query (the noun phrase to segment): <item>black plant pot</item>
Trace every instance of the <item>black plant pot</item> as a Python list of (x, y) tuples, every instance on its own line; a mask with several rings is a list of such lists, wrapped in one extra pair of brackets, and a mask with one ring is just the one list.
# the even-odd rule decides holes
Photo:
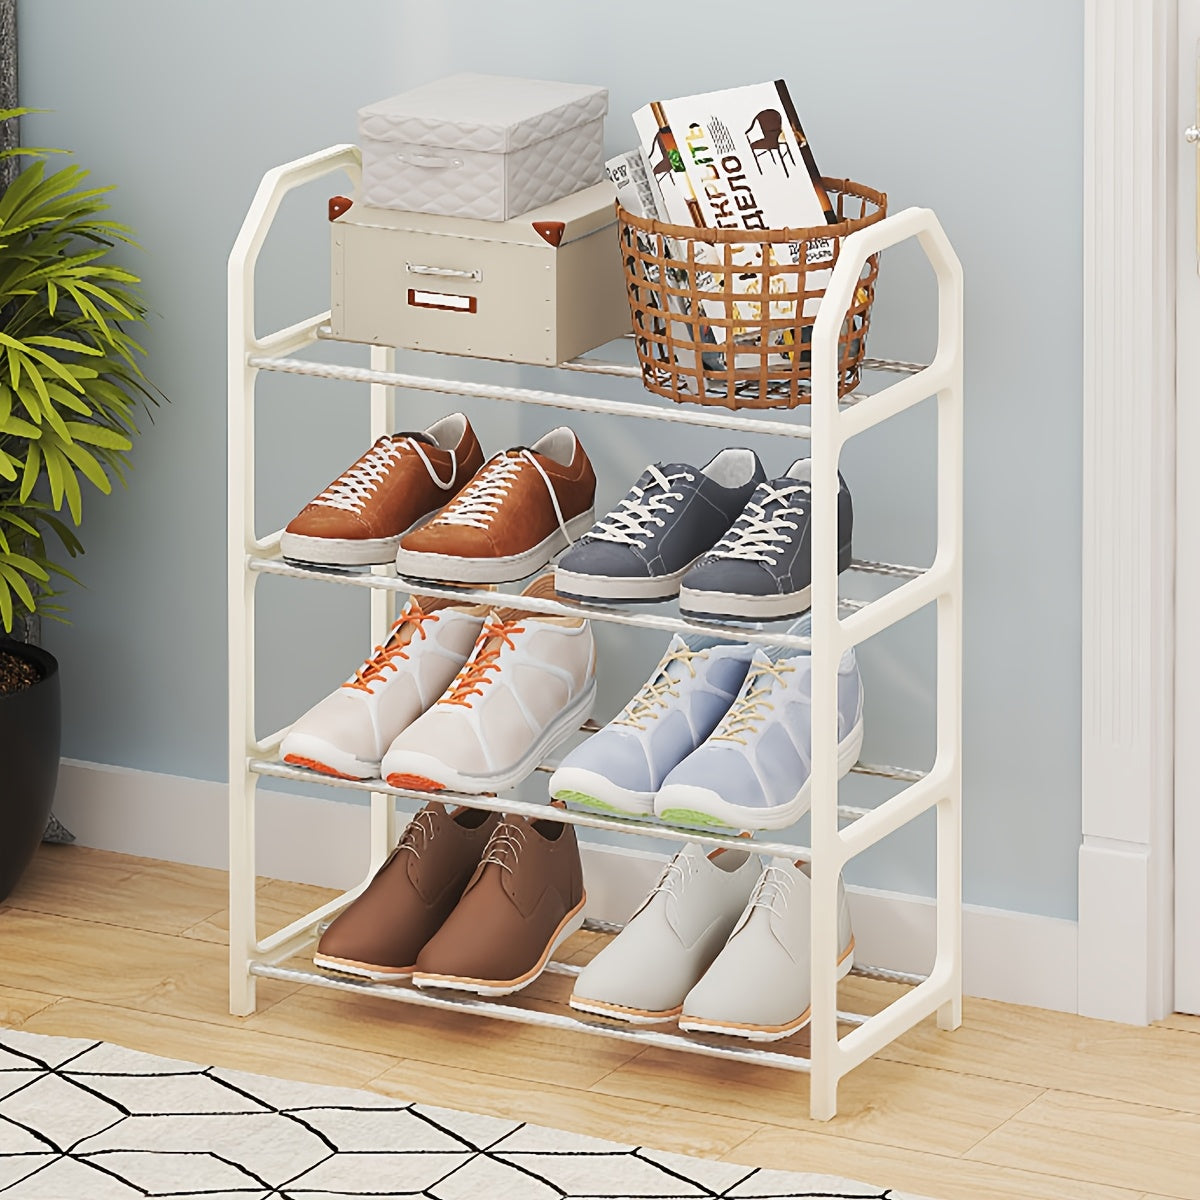
[(59, 762), (61, 725), (60, 685), (57, 659), (41, 648), (0, 638), (0, 654), (9, 654), (33, 664), (42, 677), (33, 685), (15, 693), (0, 695), (0, 901), (4, 900), (15, 886), (37, 848), (47, 824), (55, 792)]

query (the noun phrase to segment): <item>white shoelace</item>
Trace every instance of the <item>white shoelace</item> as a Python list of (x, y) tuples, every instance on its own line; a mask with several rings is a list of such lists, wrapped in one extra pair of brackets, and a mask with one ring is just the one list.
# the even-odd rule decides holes
[(493, 863), (511, 874), (513, 870), (520, 851), (525, 841), (525, 834), (521, 828), (508, 821), (501, 821), (494, 829), (481, 860), (481, 864)]
[(363, 458), (314, 499), (313, 504), (355, 512), (360, 511), (373, 494), (392, 466), (399, 461), (405, 449), (412, 449), (421, 460), (434, 483), (442, 490), (448, 490), (454, 486), (457, 474), (457, 459), (451, 454), (451, 474), (448, 482), (440, 479), (419, 441), (411, 437), (395, 438), (386, 436), (378, 440)]
[(421, 857), (421, 852), (435, 833), (433, 813), (426, 809), (417, 812), (404, 830), (394, 852), (392, 858), (404, 850), (410, 851), (417, 860)]
[(625, 725), (644, 730), (646, 721), (655, 719), (661, 714), (656, 710), (666, 709), (668, 697), (678, 697), (677, 680), (671, 676), (669, 669), (672, 664), (678, 662), (683, 664), (694, 679), (696, 671), (691, 661), (702, 653), (684, 647), (680, 647), (667, 654), (661, 662), (654, 678), (639, 691), (611, 723)]
[(673, 501), (683, 501), (684, 494), (671, 489), (679, 481), (694, 482), (695, 476), (688, 471), (665, 475), (656, 465), (650, 465), (647, 469), (653, 479), (644, 489), (635, 485), (617, 507), (600, 519), (589, 532), (588, 539), (605, 541), (645, 548), (645, 538), (651, 534), (651, 524), (661, 527), (666, 524), (660, 513), (674, 514), (676, 510)]
[(651, 897), (660, 893), (666, 895), (669, 901), (674, 901), (677, 906), (680, 902), (682, 890), (695, 872), (695, 866), (690, 855), (677, 854), (667, 865), (651, 893)]
[(782, 684), (784, 675), (795, 670), (795, 665), (787, 660), (776, 662), (762, 662), (752, 665), (741, 692), (721, 721), (716, 731), (710, 736), (710, 740), (724, 740), (747, 744), (747, 737), (756, 733), (759, 726), (766, 716), (765, 710), (773, 710), (775, 706), (768, 698), (775, 689), (772, 681)]
[(798, 492), (807, 500), (811, 491), (809, 483), (798, 483), (777, 489), (768, 484), (759, 485), (762, 490), (748, 503), (742, 515), (710, 553), (723, 558), (765, 562), (771, 566), (777, 565), (777, 556), (789, 540), (789, 532), (799, 529), (799, 522), (788, 518), (804, 516), (805, 508), (787, 501)]
[(437, 522), (486, 530), (525, 465), (532, 465), (542, 480), (550, 497), (558, 525), (570, 544), (573, 540), (568, 532), (553, 484), (534, 454), (528, 449), (523, 448), (516, 452), (510, 451), (494, 457), (438, 516)]
[(766, 867), (756, 884), (748, 906), (750, 908), (762, 907), (777, 915), (781, 915), (785, 912), (795, 881), (786, 871), (772, 864)]

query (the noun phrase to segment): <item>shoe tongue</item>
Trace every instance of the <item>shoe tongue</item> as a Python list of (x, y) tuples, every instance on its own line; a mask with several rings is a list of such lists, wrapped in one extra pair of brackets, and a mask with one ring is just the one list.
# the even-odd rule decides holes
[(695, 652), (707, 650), (722, 646), (728, 646), (738, 644), (729, 639), (711, 635), (695, 633), (689, 633), (682, 635), (676, 634), (672, 641), (671, 648), (675, 650), (677, 642), (683, 647)]
[(390, 435), (390, 440), (398, 442), (411, 439), (412, 440), (436, 448), (438, 444), (427, 433), (420, 431), (401, 431), (394, 434)]
[(811, 482), (807, 477), (800, 479), (786, 475), (768, 481), (769, 486), (777, 490), (788, 488), (797, 488), (803, 491), (811, 491)]
[(565, 623), (574, 624), (582, 623), (583, 618), (579, 618), (532, 611), (521, 606), (520, 601), (522, 596), (562, 603), (564, 599), (557, 593), (554, 583), (554, 576), (552, 572), (547, 572), (533, 580), (526, 586), (520, 595), (511, 597), (515, 603), (494, 610), (497, 618), (506, 621), (521, 621), (536, 620), (560, 625)]
[(769, 650), (760, 646), (755, 648), (751, 661), (750, 668), (752, 670), (756, 667), (764, 665), (769, 665), (776, 659), (776, 648), (772, 646)]
[[(765, 648), (766, 653), (773, 662), (791, 658), (810, 660), (811, 656), (809, 650), (794, 647), (770, 646)], [(806, 612), (792, 623), (785, 631), (789, 635), (803, 637), (811, 637), (811, 612)]]
[[(424, 613), (431, 614), (452, 604), (452, 600), (425, 596), (419, 596), (414, 594), (400, 616), (409, 615), (414, 605), (418, 605)], [(405, 646), (409, 644), (417, 632), (417, 623), (405, 620), (390, 636), (386, 644), (388, 647)]]

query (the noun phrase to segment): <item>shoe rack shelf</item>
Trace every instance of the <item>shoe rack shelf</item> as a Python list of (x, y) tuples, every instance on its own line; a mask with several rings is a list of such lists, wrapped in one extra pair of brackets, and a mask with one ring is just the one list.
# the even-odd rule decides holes
[[(630, 401), (398, 373), (393, 349), (372, 345), (367, 369), (298, 356), (329, 338), (328, 312), (262, 337), (253, 330), (256, 260), (285, 194), (303, 184), (344, 171), (356, 192), (361, 180), (358, 148), (342, 144), (274, 168), (264, 176), (230, 255), (228, 275), (228, 536), (230, 913), (230, 1010), (237, 1016), (254, 1012), (256, 979), (274, 978), (362, 994), (810, 1073), (810, 1116), (822, 1120), (835, 1116), (838, 1082), (848, 1072), (933, 1013), (944, 1030), (961, 1022), (962, 269), (933, 211), (910, 207), (845, 239), (812, 335), (812, 391), (809, 409), (765, 414), (668, 404), (638, 390)], [(395, 595), (410, 588), (390, 567), (352, 575), (294, 567), (280, 558), (280, 530), (259, 538), (254, 527), (254, 404), (256, 380), (264, 370), (369, 384), (371, 439), (393, 431), (395, 388), (773, 436), (810, 442), (814, 494), (835, 496), (840, 452), (849, 439), (933, 396), (937, 406), (937, 543), (932, 565), (917, 567), (856, 560), (846, 577), (848, 592), (864, 580), (880, 595), (866, 600), (839, 596), (835, 505), (816, 505), (812, 518), (812, 638), (682, 619), (670, 605), (608, 608), (528, 598), (527, 608), (664, 631), (726, 632), (732, 639), (809, 648), (813, 659), (811, 847), (754, 837), (758, 853), (812, 859), (811, 1017), (806, 1047), (800, 1035), (767, 1050), (717, 1037), (626, 1026), (554, 1010), (519, 993), (499, 1001), (426, 992), (405, 985), (359, 982), (287, 964), (311, 946), (331, 919), (360, 893), (397, 840), (397, 798), (422, 802), (427, 795), (383, 784), (319, 777), (280, 762), (276, 751), (287, 729), (260, 738), (254, 724), (255, 584), (262, 575), (296, 577), (370, 589), (372, 641), (382, 642), (395, 611)], [(928, 772), (859, 762), (854, 770), (898, 781), (899, 791), (870, 809), (838, 805), (836, 675), (842, 653), (929, 605), (936, 605), (936, 755)], [(912, 986), (877, 1014), (839, 1012), (837, 993), (837, 883), (846, 862), (932, 808), (936, 811), (936, 956), (928, 977), (856, 966), (854, 972)], [(370, 867), (360, 885), (264, 938), (256, 933), (255, 785), (263, 775), (370, 793)], [(837, 332), (867, 256), (915, 239), (934, 270), (938, 289), (938, 346), (931, 364), (868, 359), (867, 368), (899, 378), (879, 391), (836, 398)], [(673, 841), (746, 848), (746, 839), (490, 797), (439, 792), (442, 801)], [(560, 366), (576, 373), (641, 378), (638, 366), (586, 357)], [(492, 601), (495, 594), (421, 585), (424, 593)], [(579, 968), (553, 961), (547, 970), (571, 975)]]

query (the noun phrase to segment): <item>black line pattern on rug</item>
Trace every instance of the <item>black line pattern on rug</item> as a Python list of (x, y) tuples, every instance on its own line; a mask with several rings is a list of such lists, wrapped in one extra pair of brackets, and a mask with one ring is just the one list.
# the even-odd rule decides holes
[[(900, 1200), (891, 1192), (813, 1176), (805, 1177), (683, 1156), (550, 1130), (515, 1120), (452, 1111), (368, 1094), (184, 1064), (92, 1041), (78, 1043), (0, 1029), (0, 1196), (51, 1195), (59, 1177), (65, 1195), (80, 1196), (79, 1166), (94, 1174), (85, 1200), (186, 1200), (212, 1196), (265, 1200), (301, 1200), (318, 1195), (357, 1198), (445, 1200), (466, 1194), (501, 1194), (549, 1200), (819, 1200)], [(136, 1080), (154, 1081), (152, 1108), (138, 1103)], [(30, 1077), (4, 1092), (5, 1075)], [(382, 1143), (362, 1145), (364, 1129)]]

